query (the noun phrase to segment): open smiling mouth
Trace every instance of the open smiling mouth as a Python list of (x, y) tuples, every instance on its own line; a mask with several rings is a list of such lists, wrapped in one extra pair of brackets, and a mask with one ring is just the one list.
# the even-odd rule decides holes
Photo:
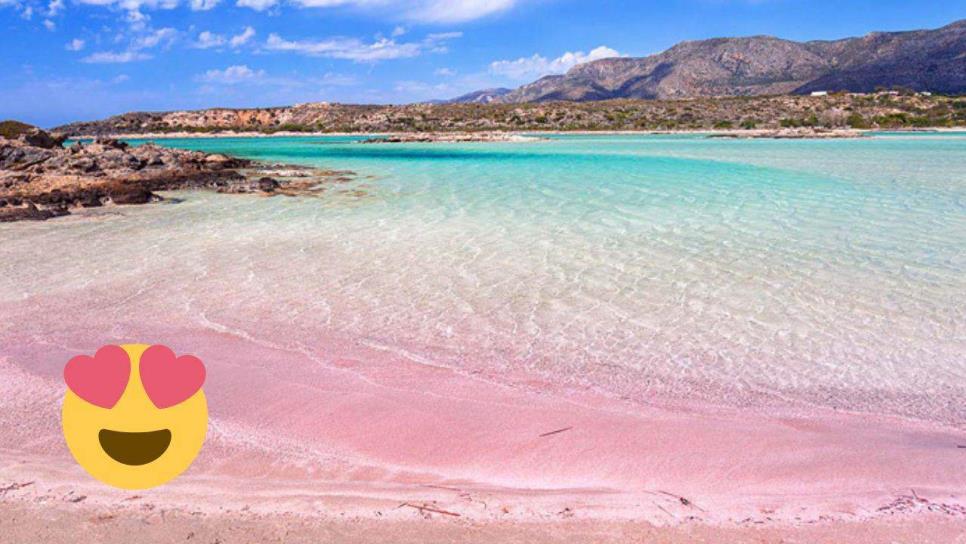
[(114, 460), (125, 465), (137, 466), (149, 463), (160, 457), (167, 449), (171, 440), (171, 432), (167, 429), (145, 432), (124, 432), (101, 429), (98, 435), (99, 441), (103, 450)]

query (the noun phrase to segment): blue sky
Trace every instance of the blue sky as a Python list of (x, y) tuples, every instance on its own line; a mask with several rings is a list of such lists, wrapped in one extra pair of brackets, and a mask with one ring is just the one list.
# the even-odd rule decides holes
[(957, 1), (843, 0), (674, 0), (636, 2), (553, 0), (0, 0), (0, 118), (14, 118), (46, 126), (137, 110), (283, 105), (311, 101), (366, 103), (401, 103), (454, 96), (473, 90), (495, 86), (514, 87), (550, 73), (560, 73), (579, 61), (613, 55), (643, 56), (663, 50), (679, 41), (721, 36), (768, 34), (795, 40), (832, 39), (875, 31), (939, 27), (966, 16), (966, 4)]

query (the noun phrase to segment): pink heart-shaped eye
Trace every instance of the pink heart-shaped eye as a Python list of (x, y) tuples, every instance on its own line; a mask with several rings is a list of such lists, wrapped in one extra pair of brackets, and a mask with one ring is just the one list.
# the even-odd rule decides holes
[(103, 408), (111, 408), (119, 401), (125, 390), (130, 374), (130, 363), (128, 355), (122, 348), (112, 345), (100, 347), (93, 357), (85, 355), (77, 356), (69, 360), (64, 369), (64, 378), (69, 389), (82, 399), (90, 403)]
[(189, 355), (176, 356), (172, 350), (162, 345), (152, 345), (142, 355), (140, 361), (140, 374), (142, 383), (148, 396), (156, 407), (160, 409), (167, 408), (178, 404), (188, 399), (201, 388), (206, 376), (205, 368), (201, 360), (196, 357)]

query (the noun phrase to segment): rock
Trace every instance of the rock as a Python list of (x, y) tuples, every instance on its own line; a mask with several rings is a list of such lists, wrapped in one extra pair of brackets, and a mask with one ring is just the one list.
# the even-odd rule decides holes
[(27, 202), (25, 206), (11, 207), (4, 207), (0, 208), (0, 222), (9, 222), (25, 220), (44, 220), (70, 214), (65, 207), (59, 207), (40, 209), (31, 202)]
[(82, 157), (76, 160), (70, 161), (66, 165), (68, 169), (85, 173), (90, 173), (98, 171), (99, 169), (97, 162), (93, 159), (88, 157)]
[(65, 138), (64, 137), (56, 138), (39, 128), (33, 128), (20, 136), (19, 139), (28, 145), (45, 149), (60, 148)]
[(21, 170), (44, 162), (57, 155), (55, 150), (31, 146), (20, 140), (10, 140), (0, 139), (0, 169), (7, 170)]
[(95, 207), (99, 207), (103, 205), (101, 198), (105, 196), (101, 191), (92, 189), (83, 189), (75, 193), (75, 203), (85, 208)]
[(161, 198), (142, 186), (119, 183), (107, 189), (107, 194), (113, 203), (120, 205), (135, 204), (143, 204), (157, 200), (161, 200)]
[(62, 147), (40, 147), (51, 144), (40, 133), (31, 131), (29, 135), (13, 140), (0, 138), (0, 221), (37, 220), (68, 214), (71, 207), (100, 207), (107, 201), (120, 205), (141, 204), (162, 200), (154, 191), (193, 189), (206, 189), (232, 193), (259, 192), (278, 195), (283, 183), (273, 177), (268, 177), (263, 169), (244, 173), (237, 169), (252, 162), (223, 155), (168, 148), (152, 144), (133, 147), (112, 138), (100, 138), (86, 145), (75, 144), (66, 149)]
[(129, 147), (128, 143), (111, 138), (99, 137), (94, 140), (94, 143), (105, 147), (110, 148), (121, 150), (125, 150)]
[(278, 189), (280, 185), (278, 181), (272, 178), (268, 177), (261, 177), (257, 182), (257, 190), (265, 192), (273, 192)]
[(210, 154), (205, 157), (205, 162), (210, 163), (215, 163), (222, 164), (230, 162), (231, 160), (230, 158), (222, 154)]

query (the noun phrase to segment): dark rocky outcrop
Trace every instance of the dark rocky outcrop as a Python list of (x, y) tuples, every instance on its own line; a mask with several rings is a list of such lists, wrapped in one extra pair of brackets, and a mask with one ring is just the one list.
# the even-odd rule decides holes
[(72, 209), (101, 207), (106, 204), (119, 205), (145, 204), (163, 199), (155, 193), (162, 190), (206, 189), (228, 193), (251, 193), (296, 195), (316, 193), (322, 181), (342, 179), (346, 172), (330, 172), (295, 166), (265, 165), (224, 155), (162, 147), (152, 143), (136, 146), (112, 138), (98, 138), (87, 144), (75, 143), (65, 149), (52, 137), (45, 138), (33, 131), (31, 138), (8, 139), (0, 137), (0, 222), (27, 220), (43, 220), (69, 214)]

